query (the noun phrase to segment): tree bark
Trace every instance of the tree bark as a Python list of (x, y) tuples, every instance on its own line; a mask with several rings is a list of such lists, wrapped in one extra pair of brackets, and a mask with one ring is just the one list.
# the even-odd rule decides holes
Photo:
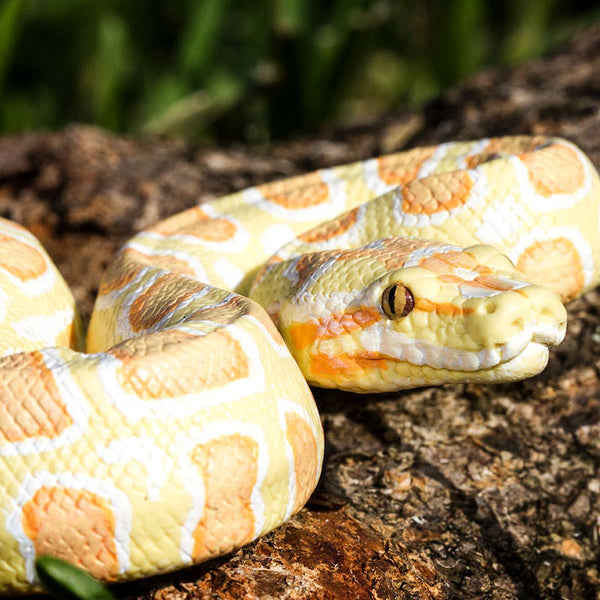
[[(569, 305), (569, 332), (542, 375), (522, 383), (495, 386), (461, 385), (421, 389), (400, 394), (363, 396), (315, 389), (326, 435), (326, 457), (320, 487), (305, 509), (281, 529), (230, 556), (172, 574), (114, 588), (119, 597), (168, 600), (200, 598), (247, 599), (403, 599), (486, 598), (494, 599), (599, 598), (600, 474), (600, 296), (595, 290)], [(262, 149), (243, 147), (192, 147), (177, 141), (123, 139), (91, 127), (73, 126), (59, 133), (36, 133), (0, 139), (0, 214), (24, 224), (41, 239), (71, 285), (85, 319), (89, 316), (102, 273), (117, 248), (135, 232), (187, 206), (262, 182), (420, 145), (503, 134), (557, 134), (576, 142), (600, 167), (600, 27), (583, 32), (557, 54), (509, 71), (481, 73), (420, 111), (391, 114), (372, 122)]]

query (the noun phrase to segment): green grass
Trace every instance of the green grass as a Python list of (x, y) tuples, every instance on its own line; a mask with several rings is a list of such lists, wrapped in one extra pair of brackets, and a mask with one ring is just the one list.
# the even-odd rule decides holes
[(600, 16), (595, 2), (558, 0), (506, 0), (494, 3), (484, 0), (265, 0), (242, 2), (231, 0), (157, 0), (152, 3), (140, 0), (0, 0), (0, 132), (16, 132), (30, 129), (59, 128), (73, 121), (91, 122), (116, 131), (179, 135), (193, 140), (240, 139), (259, 143), (330, 124), (367, 119), (383, 111), (419, 104), (477, 70), (490, 65), (510, 65), (539, 55)]

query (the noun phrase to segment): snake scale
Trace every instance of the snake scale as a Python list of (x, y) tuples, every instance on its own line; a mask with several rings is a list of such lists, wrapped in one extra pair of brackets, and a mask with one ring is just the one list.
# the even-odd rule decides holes
[(304, 505), (320, 477), (324, 435), (308, 384), (363, 392), (379, 392), (448, 382), (517, 380), (539, 373), (547, 363), (549, 347), (561, 343), (567, 315), (562, 303), (597, 285), (600, 271), (600, 184), (594, 167), (576, 146), (555, 137), (506, 137), (425, 147), (262, 185), (192, 208), (134, 236), (119, 252), (102, 281), (83, 352), (74, 301), (63, 280), (33, 236), (15, 223), (0, 221), (0, 475), (0, 595), (30, 593), (39, 589), (34, 570), (35, 556), (49, 553), (68, 560), (106, 581), (123, 581), (173, 570), (232, 551), (281, 524)]

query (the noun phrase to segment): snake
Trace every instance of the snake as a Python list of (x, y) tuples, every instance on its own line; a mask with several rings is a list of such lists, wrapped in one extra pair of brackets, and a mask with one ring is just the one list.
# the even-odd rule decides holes
[(550, 348), (562, 342), (566, 325), (565, 303), (599, 284), (600, 255), (600, 182), (594, 166), (579, 148), (564, 139), (541, 136), (516, 136), (452, 142), (414, 149), (255, 186), (191, 208), (136, 234), (117, 254), (102, 279), (85, 340), (72, 293), (38, 241), (18, 223), (0, 220), (0, 595), (29, 594), (41, 589), (35, 570), (36, 557), (48, 554), (65, 559), (107, 582), (121, 582), (175, 570), (229, 553), (281, 525), (304, 506), (320, 479), (325, 437), (310, 386), (334, 387), (356, 393), (387, 392), (444, 383), (517, 381), (539, 373), (547, 364)]

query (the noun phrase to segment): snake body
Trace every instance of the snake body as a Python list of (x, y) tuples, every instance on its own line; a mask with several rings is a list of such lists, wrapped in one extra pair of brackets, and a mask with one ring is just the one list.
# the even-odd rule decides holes
[(308, 382), (362, 392), (392, 390), (451, 381), (506, 381), (531, 376), (545, 367), (549, 347), (563, 340), (566, 316), (563, 303), (599, 283), (600, 182), (593, 166), (578, 148), (561, 139), (516, 137), (450, 143), (365, 161), (255, 187), (185, 211), (135, 236), (118, 254), (103, 279), (90, 324), (85, 353), (78, 350), (80, 336), (73, 299), (42, 248), (24, 228), (6, 221), (0, 223), (0, 315), (3, 319), (0, 368), (0, 594), (30, 593), (38, 588), (33, 566), (36, 555), (49, 553), (78, 564), (105, 581), (122, 581), (168, 571), (229, 552), (278, 526), (303, 506), (318, 481), (323, 453), (323, 433)]

